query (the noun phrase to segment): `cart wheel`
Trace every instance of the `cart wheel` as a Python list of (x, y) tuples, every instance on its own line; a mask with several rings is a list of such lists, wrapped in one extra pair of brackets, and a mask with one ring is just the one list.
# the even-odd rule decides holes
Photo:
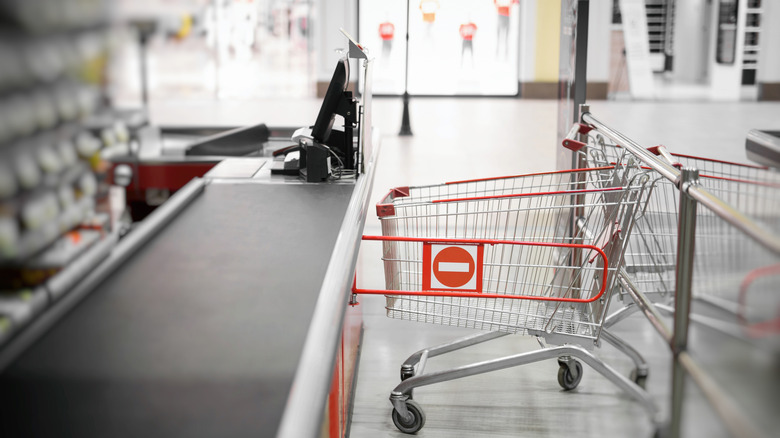
[(636, 369), (633, 369), (630, 374), (630, 379), (640, 387), (644, 389), (646, 389), (646, 387), (647, 375), (638, 375)]
[[(410, 369), (406, 369), (402, 368), (400, 373), (401, 381), (403, 381), (409, 378), (414, 377), (416, 371), (412, 368)], [(409, 400), (413, 400), (413, 390), (409, 390), (405, 395), (407, 395)]]
[(419, 405), (414, 401), (408, 399), (405, 403), (408, 410), (411, 415), (411, 419), (406, 419), (402, 418), (396, 409), (393, 409), (392, 414), (392, 419), (395, 425), (401, 432), (409, 434), (416, 434), (424, 426), (426, 418), (424, 413)]
[(575, 360), (574, 362), (574, 366), (576, 369), (577, 375), (576, 380), (572, 375), (567, 365), (563, 364), (560, 365), (558, 373), (558, 382), (563, 389), (567, 390), (571, 390), (577, 387), (582, 377), (583, 370), (582, 366), (580, 362)]

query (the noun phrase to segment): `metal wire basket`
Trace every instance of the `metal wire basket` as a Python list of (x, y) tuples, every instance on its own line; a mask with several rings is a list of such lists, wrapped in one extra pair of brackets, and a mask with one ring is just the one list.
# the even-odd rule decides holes
[(402, 187), (391, 190), (376, 207), (382, 226), (383, 237), (363, 237), (367, 240), (382, 240), (386, 287), (386, 314), (392, 318), (494, 331), (529, 333), (554, 338), (558, 335), (573, 339), (597, 341), (608, 304), (613, 282), (637, 213), (643, 209), (646, 177), (613, 165), (592, 168), (463, 181), (419, 187)]

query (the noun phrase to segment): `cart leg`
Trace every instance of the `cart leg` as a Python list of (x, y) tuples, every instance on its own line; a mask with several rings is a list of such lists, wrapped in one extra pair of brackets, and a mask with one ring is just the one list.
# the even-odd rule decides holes
[(603, 327), (608, 328), (622, 321), (640, 309), (634, 303), (630, 303), (616, 311), (607, 317), (604, 321)]
[(640, 403), (644, 409), (648, 411), (655, 425), (662, 424), (658, 409), (647, 392), (583, 348), (575, 345), (564, 345), (505, 357), (463, 366), (457, 368), (413, 376), (403, 381), (391, 392), (390, 400), (397, 413), (404, 418), (410, 416), (406, 406), (408, 398), (408, 392), (415, 388), (508, 368), (555, 358), (571, 356), (581, 360), (620, 388), (628, 395)]
[(631, 374), (631, 379), (638, 385), (643, 388), (645, 388), (646, 381), (649, 374), (649, 368), (646, 362), (639, 352), (629, 345), (629, 344), (606, 329), (602, 329), (601, 338), (626, 355), (634, 362), (635, 367)]
[(419, 365), (416, 371), (417, 374), (422, 374), (426, 363), (427, 359), (495, 339), (508, 335), (510, 333), (500, 332), (489, 332), (485, 333), (481, 333), (462, 338), (440, 345), (420, 350), (413, 354), (405, 361), (401, 367), (401, 379), (402, 381), (415, 375), (415, 366)]

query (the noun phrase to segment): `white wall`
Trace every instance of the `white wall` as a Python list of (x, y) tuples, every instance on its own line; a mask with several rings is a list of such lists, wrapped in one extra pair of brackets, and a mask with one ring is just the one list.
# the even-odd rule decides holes
[(318, 81), (327, 82), (331, 79), (335, 65), (340, 56), (335, 50), (348, 48), (347, 40), (338, 29), (342, 28), (357, 39), (357, 0), (317, 0), (315, 4), (317, 21), (315, 25), (313, 46), (315, 50), (317, 70), (316, 75)]
[(612, 1), (592, 0), (589, 3), (588, 61), (587, 64), (587, 82), (608, 82), (609, 78), (610, 58), (610, 54), (612, 10)]
[(758, 83), (780, 83), (780, 24), (780, 1), (774, 0), (764, 0), (762, 3), (763, 14), (762, 18), (761, 31), (759, 38), (760, 51), (758, 64), (757, 79)]
[(673, 75), (675, 80), (684, 83), (701, 83), (705, 82), (709, 60), (708, 56), (709, 50), (711, 16), (705, 13), (708, 0), (687, 0), (675, 2), (674, 33), (674, 44)]
[(532, 82), (535, 78), (535, 63), (536, 37), (536, 4), (537, 0), (524, 0), (520, 2), (520, 19), (519, 36), (520, 40), (519, 67), (519, 82)]

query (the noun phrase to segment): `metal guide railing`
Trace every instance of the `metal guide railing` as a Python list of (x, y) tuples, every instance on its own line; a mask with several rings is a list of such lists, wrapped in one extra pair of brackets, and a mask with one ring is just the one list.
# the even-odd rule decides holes
[[(691, 183), (686, 190), (687, 194), (748, 236), (757, 243), (776, 255), (780, 255), (780, 236), (770, 232), (750, 218), (711, 193), (707, 189)], [(582, 122), (588, 124), (613, 141), (625, 148), (632, 154), (641, 160), (644, 165), (659, 173), (680, 188), (681, 180), (681, 171), (670, 164), (658, 159), (654, 154), (622, 134), (610, 128), (586, 111), (582, 116)]]
[(698, 184), (698, 170), (691, 168), (679, 169), (661, 159), (629, 138), (601, 122), (590, 113), (587, 105), (580, 105), (580, 121), (590, 129), (594, 129), (604, 136), (622, 147), (648, 167), (673, 183), (679, 191), (679, 204), (676, 273), (674, 325), (672, 331), (663, 323), (655, 306), (631, 281), (627, 274), (619, 281), (654, 327), (670, 346), (673, 354), (671, 416), (665, 435), (675, 438), (681, 436), (682, 410), (686, 377), (691, 377), (732, 435), (743, 437), (759, 437), (763, 435), (725, 392), (687, 352), (688, 332), (690, 317), (691, 286), (693, 273), (694, 247), (696, 232), (696, 210), (699, 203), (774, 255), (780, 255), (780, 237), (765, 228), (703, 187)]

